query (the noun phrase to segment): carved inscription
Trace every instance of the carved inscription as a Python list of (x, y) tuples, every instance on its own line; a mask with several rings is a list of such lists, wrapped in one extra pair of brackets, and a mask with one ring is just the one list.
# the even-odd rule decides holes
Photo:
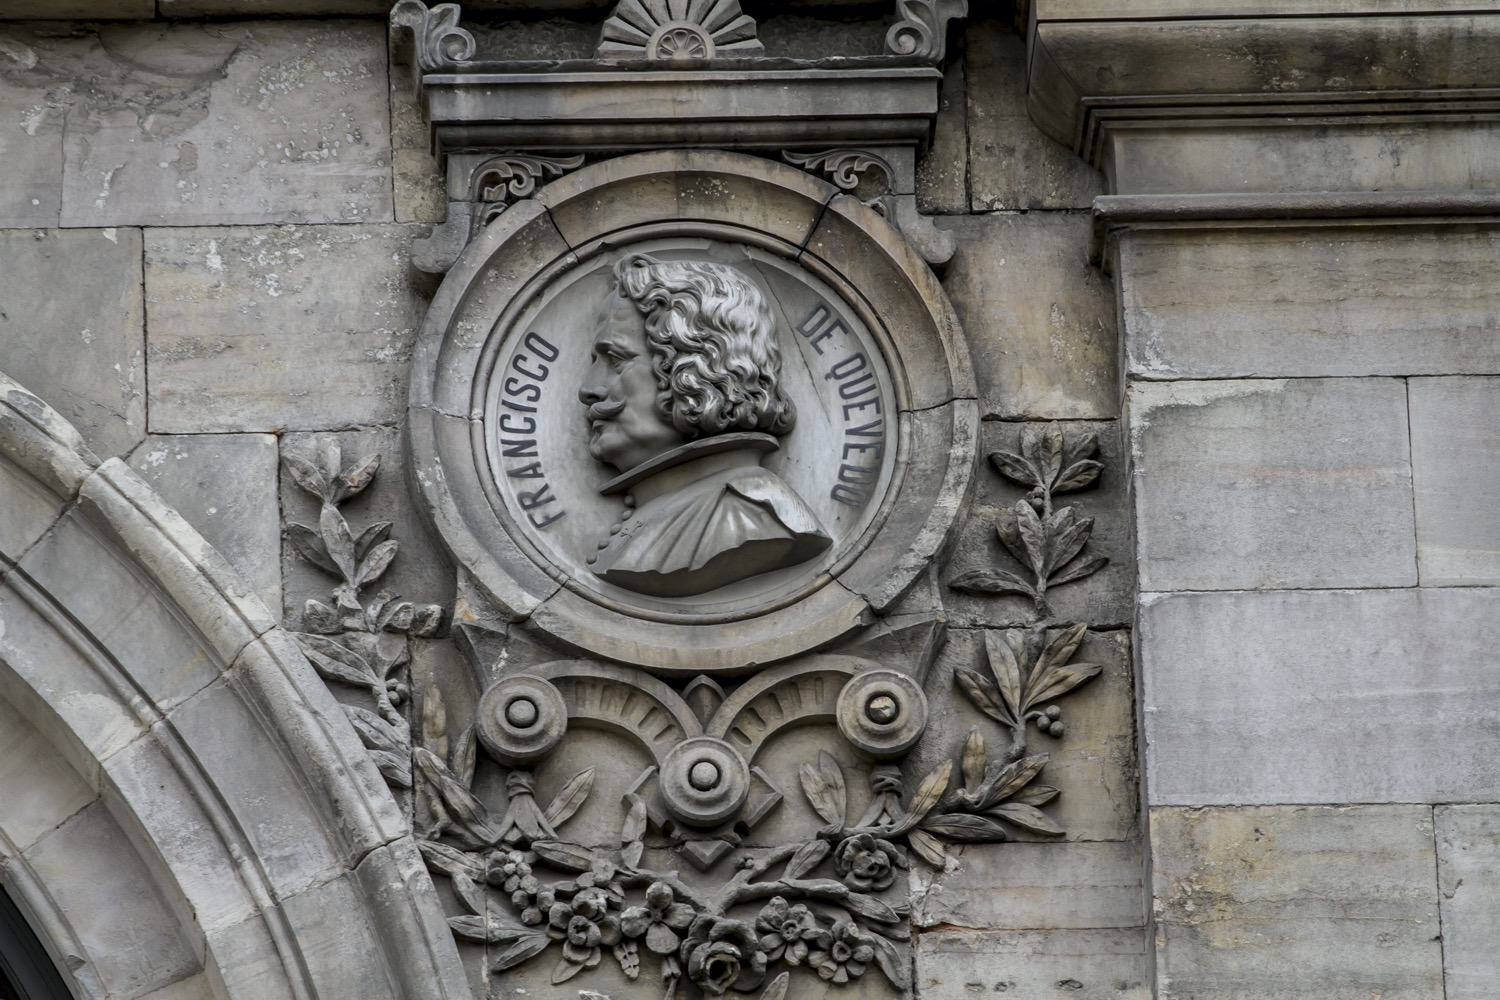
[(540, 530), (563, 518), (566, 513), (546, 478), (537, 448), (537, 415), (545, 384), (552, 370), (549, 363), (558, 361), (560, 350), (536, 332), (528, 332), (522, 341), (527, 349), (512, 356), (503, 380), (500, 404), (507, 412), (501, 412), (496, 423), (501, 435), (501, 460), (514, 459), (516, 463), (505, 462), (505, 473), (508, 478), (535, 480), (534, 489), (517, 489), (517, 501), (531, 523)]
[(829, 493), (832, 500), (857, 508), (863, 508), (870, 500), (880, 475), (884, 455), (885, 417), (876, 372), (864, 350), (848, 350), (843, 341), (848, 339), (849, 329), (825, 305), (819, 304), (796, 328), (819, 355), (829, 355), (833, 359), (823, 378), (836, 384), (843, 429), (837, 479)]

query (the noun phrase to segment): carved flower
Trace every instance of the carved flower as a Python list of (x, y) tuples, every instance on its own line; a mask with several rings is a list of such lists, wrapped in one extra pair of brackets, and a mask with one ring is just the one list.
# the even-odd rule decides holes
[(626, 909), (621, 916), (621, 930), (627, 938), (645, 937), (647, 948), (660, 955), (674, 954), (682, 941), (676, 932), (690, 927), (696, 913), (689, 904), (676, 902), (673, 889), (666, 883), (654, 881), (646, 891), (645, 906), (633, 906)]
[(827, 936), (827, 945), (811, 952), (808, 963), (817, 969), (820, 978), (838, 983), (846, 983), (852, 977), (859, 977), (875, 957), (874, 947), (869, 936), (849, 920), (842, 920), (835, 924)]
[(688, 978), (706, 994), (719, 996), (731, 988), (742, 991), (752, 990), (761, 984), (765, 976), (768, 958), (749, 922), (700, 914), (693, 922), (681, 950)]
[(531, 926), (537, 926), (547, 922), (551, 909), (557, 903), (557, 894), (555, 888), (548, 886), (532, 885), (528, 887), (525, 883), (536, 881), (533, 879), (524, 880), (522, 885), (512, 893), (511, 900), (513, 906), (519, 911), (522, 923)]
[[(755, 926), (760, 935), (759, 944), (771, 962), (782, 959), (789, 965), (796, 966), (808, 958), (810, 943), (819, 944), (821, 938), (827, 938), (827, 933), (820, 928), (814, 915), (803, 904), (789, 905), (784, 898), (779, 896), (771, 899), (756, 918)], [(827, 949), (828, 941), (822, 941), (820, 946)]]
[(537, 884), (530, 865), (520, 851), (490, 851), (486, 860), (486, 873), (485, 880), (491, 885), (503, 888), (504, 892), (513, 893), (523, 887), (523, 882), (532, 887)]
[(889, 841), (876, 838), (867, 832), (844, 839), (839, 845), (835, 857), (835, 868), (847, 886), (858, 891), (878, 891), (888, 888), (894, 880), (894, 868), (902, 863), (900, 850)]
[(600, 960), (600, 945), (613, 946), (621, 940), (619, 919), (607, 915), (608, 895), (601, 889), (588, 889), (578, 893), (570, 903), (556, 902), (551, 906), (548, 916), (548, 935), (563, 942), (563, 953), (566, 960), (588, 967), (596, 966)]

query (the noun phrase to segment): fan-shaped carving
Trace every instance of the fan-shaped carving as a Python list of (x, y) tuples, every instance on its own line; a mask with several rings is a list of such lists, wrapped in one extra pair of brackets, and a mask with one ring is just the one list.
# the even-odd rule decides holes
[(756, 21), (742, 12), (737, 0), (621, 0), (604, 24), (596, 57), (643, 58), (655, 61), (699, 61), (728, 56), (760, 56), (764, 50), (756, 35)]

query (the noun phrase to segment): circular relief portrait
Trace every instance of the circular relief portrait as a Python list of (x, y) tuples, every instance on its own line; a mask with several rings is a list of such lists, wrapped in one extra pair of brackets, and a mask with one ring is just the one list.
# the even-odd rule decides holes
[(703, 238), (674, 237), (610, 248), (555, 277), (490, 337), (494, 349), (476, 387), (488, 473), (485, 484), (515, 540), (568, 589), (601, 605), (663, 620), (722, 620), (755, 615), (822, 587), (854, 556), (881, 517), (893, 485), (901, 420), (898, 397), (881, 345), (851, 303), (797, 263), (755, 247)]

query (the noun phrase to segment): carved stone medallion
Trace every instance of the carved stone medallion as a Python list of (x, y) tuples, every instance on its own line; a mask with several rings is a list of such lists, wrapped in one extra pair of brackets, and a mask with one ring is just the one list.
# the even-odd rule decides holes
[(930, 271), (883, 218), (837, 188), (778, 163), (730, 153), (649, 153), (588, 166), (507, 210), (476, 238), (447, 276), (424, 326), (412, 389), (411, 444), (427, 509), (455, 559), (501, 613), (572, 649), (676, 674), (736, 671), (796, 656), (867, 624), (900, 597), (944, 543), (969, 483), (976, 426), (970, 376), (950, 308)]

